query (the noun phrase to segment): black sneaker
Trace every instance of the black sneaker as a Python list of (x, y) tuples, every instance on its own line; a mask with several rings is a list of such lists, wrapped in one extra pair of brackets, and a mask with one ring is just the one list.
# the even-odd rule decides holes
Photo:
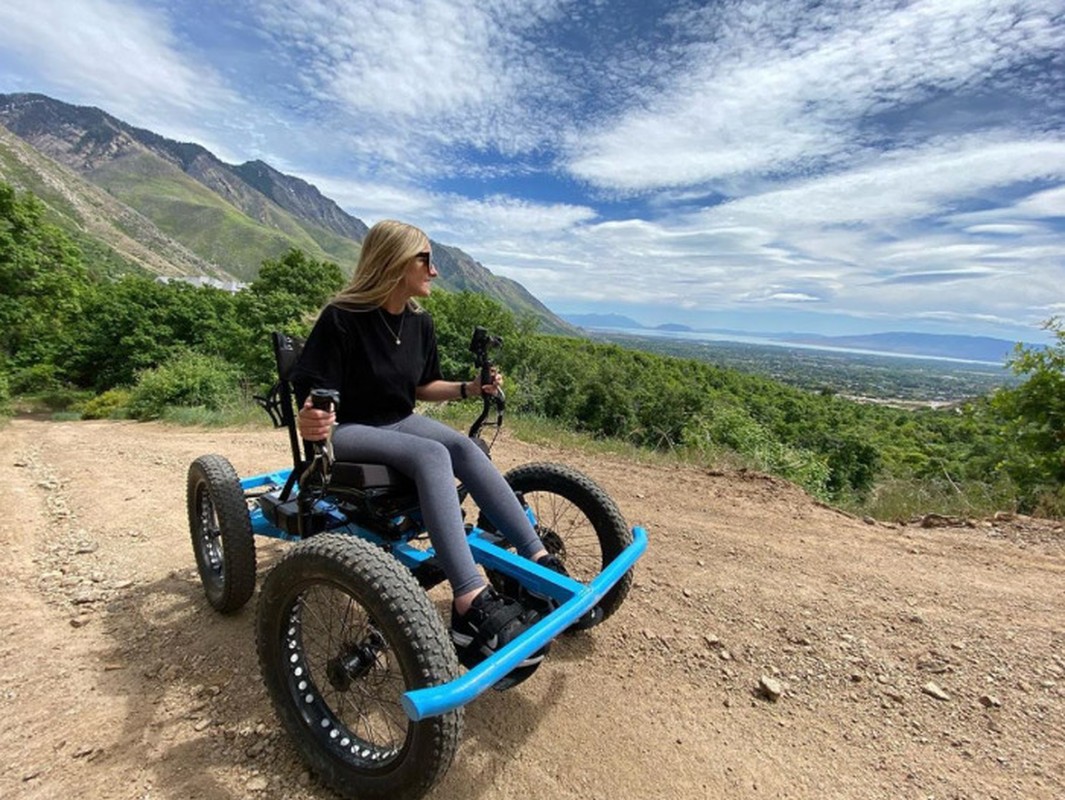
[(559, 556), (553, 553), (547, 553), (535, 562), (540, 565), (567, 577), (571, 577), (566, 569), (563, 562)]
[[(566, 631), (584, 630), (593, 627), (603, 619), (602, 607), (596, 606), (572, 624)], [(562, 560), (557, 554), (549, 553), (536, 560), (537, 564), (564, 576), (571, 577)], [(544, 605), (543, 612), (549, 612), (558, 606), (558, 602), (551, 598), (530, 590), (526, 590), (530, 596)]]
[[(476, 596), (466, 614), (461, 615), (452, 607), (450, 634), (461, 662), (469, 668), (501, 649), (539, 621), (539, 615), (530, 611), (515, 600), (501, 595), (488, 585), (481, 593)], [(516, 669), (538, 665), (543, 659), (546, 647), (521, 661)]]

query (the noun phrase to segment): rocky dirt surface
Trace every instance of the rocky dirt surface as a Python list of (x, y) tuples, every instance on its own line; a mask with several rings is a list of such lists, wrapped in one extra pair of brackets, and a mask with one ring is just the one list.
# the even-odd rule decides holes
[[(452, 769), (430, 797), (487, 800), (521, 798), (1065, 798), (1065, 534), (1060, 523), (1016, 517), (974, 521), (929, 517), (902, 526), (855, 519), (818, 504), (788, 483), (762, 475), (660, 466), (529, 445), (504, 435), (494, 454), (503, 468), (534, 460), (563, 461), (588, 473), (613, 495), (631, 523), (646, 526), (651, 542), (626, 605), (600, 628), (557, 641), (547, 662), (529, 681), (506, 693), (492, 692), (467, 707), (464, 737)], [(0, 794), (5, 798), (333, 798), (305, 769), (277, 723), (260, 680), (253, 642), (254, 602), (234, 617), (221, 617), (207, 606), (196, 574), (186, 521), (185, 478), (189, 463), (202, 453), (221, 452), (245, 475), (285, 466), (288, 458), (284, 434), (267, 431), (221, 431), (114, 422), (50, 422), (19, 419), (0, 429), (0, 475), (7, 500), (0, 522), (4, 600), (0, 607)], [(259, 546), (260, 579), (287, 545), (268, 541)]]

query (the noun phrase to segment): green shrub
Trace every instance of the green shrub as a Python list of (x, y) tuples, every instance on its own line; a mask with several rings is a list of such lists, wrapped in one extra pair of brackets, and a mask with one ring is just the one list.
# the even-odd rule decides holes
[(748, 459), (757, 469), (784, 477), (798, 484), (815, 496), (825, 500), (828, 495), (827, 486), (830, 474), (828, 464), (811, 451), (789, 445), (776, 438), (769, 429), (739, 408), (722, 406), (692, 419), (684, 433), (684, 442), (709, 454), (724, 449), (731, 449)]
[(0, 417), (9, 416), (11, 413), (11, 398), (9, 381), (6, 373), (0, 372)]
[(1001, 477), (993, 482), (969, 481), (959, 484), (947, 479), (913, 478), (889, 478), (879, 481), (865, 497), (850, 497), (840, 505), (855, 514), (869, 515), (877, 519), (904, 522), (931, 512), (951, 516), (981, 518), (999, 511), (1016, 511), (1016, 487), (1007, 478)]
[(62, 386), (57, 368), (53, 363), (43, 362), (26, 367), (16, 369), (10, 377), (10, 391), (17, 395), (40, 395), (59, 390)]
[(131, 400), (132, 393), (129, 389), (117, 388), (107, 391), (88, 400), (77, 408), (83, 419), (120, 419), (126, 416)]
[(235, 367), (221, 358), (186, 352), (157, 367), (140, 373), (137, 382), (132, 391), (129, 404), (129, 413), (132, 418), (143, 420), (161, 418), (168, 406), (201, 407), (211, 410), (220, 410), (232, 403), (241, 396), (238, 386), (238, 374)]

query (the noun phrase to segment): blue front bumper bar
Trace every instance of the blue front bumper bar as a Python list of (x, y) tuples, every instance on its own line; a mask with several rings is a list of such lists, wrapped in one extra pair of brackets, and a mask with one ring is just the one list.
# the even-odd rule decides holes
[[(526, 658), (541, 649), (597, 605), (600, 601), (634, 564), (647, 548), (647, 534), (641, 526), (633, 529), (633, 542), (596, 577), (587, 586), (570, 580), (566, 582), (579, 588), (554, 611), (495, 654), (458, 678), (442, 685), (408, 691), (401, 698), (402, 706), (410, 719), (416, 721), (448, 712), (467, 704), (501, 680)], [(486, 560), (491, 559), (501, 549), (472, 537), (470, 543), (475, 552), (481, 550)], [(558, 581), (549, 578), (544, 585), (558, 585)]]

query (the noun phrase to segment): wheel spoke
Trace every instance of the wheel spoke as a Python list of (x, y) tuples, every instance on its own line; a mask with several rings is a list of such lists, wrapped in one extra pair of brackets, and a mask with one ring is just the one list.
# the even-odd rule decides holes
[[(548, 551), (558, 555), (570, 576), (584, 583), (589, 582), (631, 542), (631, 534), (620, 511), (606, 493), (592, 480), (578, 471), (563, 465), (548, 463), (534, 463), (515, 468), (503, 477), (528, 506), (543, 544)], [(599, 605), (602, 612), (601, 621), (614, 612), (627, 595), (631, 582), (630, 572), (610, 590)], [(515, 579), (490, 571), (489, 576), (499, 590), (520, 594), (524, 590)], [(479, 519), (478, 526), (492, 533), (496, 529), (483, 513)]]
[[(304, 592), (299, 601), (300, 627), (295, 641), (301, 650), (310, 684), (337, 725), (340, 739), (352, 738), (358, 752), (369, 751), (371, 759), (386, 759), (401, 747), (407, 736), (409, 723), (398, 700), (406, 688), (402, 674), (388, 657), (387, 644), (367, 613), (352, 597), (334, 586), (314, 585)], [(329, 731), (331, 739), (338, 738)]]

